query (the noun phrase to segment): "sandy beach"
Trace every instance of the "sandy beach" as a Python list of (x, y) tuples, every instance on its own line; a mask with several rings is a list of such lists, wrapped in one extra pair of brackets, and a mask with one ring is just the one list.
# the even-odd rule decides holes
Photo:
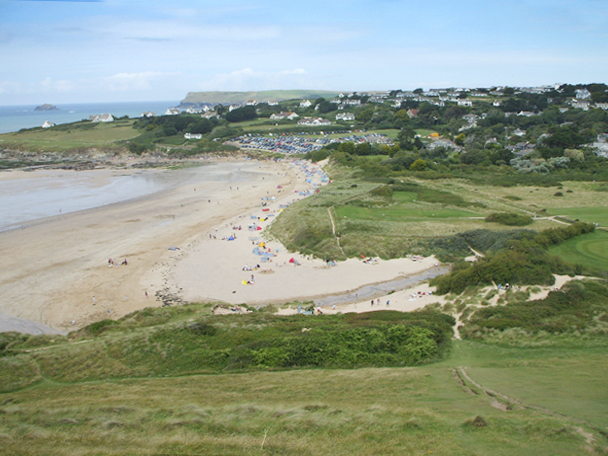
[[(139, 172), (165, 174), (175, 183), (162, 191), (122, 202), (22, 223), (21, 228), (0, 232), (0, 252), (4, 261), (0, 276), (0, 310), (3, 314), (42, 323), (62, 331), (76, 329), (104, 318), (118, 318), (139, 309), (162, 305), (161, 298), (166, 296), (185, 301), (221, 301), (233, 304), (243, 303), (258, 305), (308, 299), (355, 290), (363, 285), (381, 282), (434, 267), (434, 257), (421, 260), (403, 259), (365, 263), (355, 258), (330, 267), (322, 261), (287, 252), (281, 244), (271, 239), (262, 250), (257, 244), (266, 237), (264, 230), (249, 231), (252, 224), (265, 228), (280, 212), (282, 208), (322, 186), (317, 173), (312, 178), (302, 166), (286, 162), (260, 162), (249, 160), (221, 160), (203, 167), (178, 170), (88, 170), (88, 178), (103, 184), (111, 173)], [(0, 180), (32, 179), (32, 173), (13, 171), (0, 174)], [(426, 300), (406, 301), (412, 309), (426, 304)], [(59, 176), (67, 171), (44, 171)], [(264, 252), (264, 257), (254, 253), (255, 248)], [(110, 257), (118, 264), (109, 268)], [(126, 258), (128, 265), (119, 265)]]

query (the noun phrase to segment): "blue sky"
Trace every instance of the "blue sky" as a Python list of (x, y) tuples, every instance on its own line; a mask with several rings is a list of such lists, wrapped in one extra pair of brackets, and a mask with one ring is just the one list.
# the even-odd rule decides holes
[(190, 91), (225, 90), (319, 89), (353, 91), (452, 87), (527, 86), (557, 83), (608, 82), (608, 0), (396, 0), (186, 1), (130, 0), (60, 1), (0, 0), (0, 105), (116, 101), (180, 100)]

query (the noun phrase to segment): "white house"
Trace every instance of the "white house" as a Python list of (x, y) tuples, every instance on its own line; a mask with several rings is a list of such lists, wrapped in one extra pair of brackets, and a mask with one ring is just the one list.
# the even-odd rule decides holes
[(99, 115), (91, 115), (89, 119), (93, 122), (111, 122), (115, 120), (111, 114), (101, 114)]
[(526, 135), (526, 131), (518, 128), (517, 129), (513, 131), (513, 133), (514, 135), (522, 137)]
[(45, 121), (42, 126), (42, 128), (50, 128), (55, 126), (57, 124), (47, 121), (49, 120), (45, 120)]
[(473, 102), (471, 100), (463, 99), (458, 99), (457, 104), (459, 106), (467, 107), (471, 107), (473, 106)]
[(573, 108), (578, 109), (580, 109), (584, 111), (588, 111), (590, 106), (591, 102), (586, 100), (573, 100), (571, 104)]
[(154, 117), (157, 115), (153, 112), (142, 112), (141, 116), (144, 117), (148, 118), (150, 117)]
[(595, 103), (596, 107), (604, 110), (608, 110), (608, 103)]
[(497, 100), (494, 100), (492, 104), (494, 107), (498, 107), (501, 106), (501, 101)]
[(331, 121), (318, 117), (310, 118), (312, 117), (306, 117), (298, 121), (298, 125), (313, 126), (324, 126), (331, 125)]
[(302, 108), (308, 108), (313, 104), (308, 100), (303, 100), (302, 102), (301, 100), (299, 107)]
[(185, 139), (195, 139), (199, 140), (202, 139), (202, 134), (199, 134), (185, 133), (184, 136)]
[(582, 100), (590, 99), (591, 97), (591, 93), (585, 87), (584, 89), (580, 89), (576, 90), (575, 95), (577, 99)]
[(254, 99), (251, 99), (246, 102), (247, 107), (248, 106), (257, 106), (258, 102)]
[(270, 117), (271, 120), (286, 120), (284, 119), (290, 120), (294, 120), (294, 119), (299, 117), (299, 115), (294, 112), (282, 112), (278, 113), (273, 113)]
[(354, 121), (355, 119), (355, 115), (352, 113), (346, 112), (342, 112), (344, 113), (340, 113), (336, 114), (336, 120), (350, 121)]
[(177, 108), (168, 108), (165, 113), (165, 115), (176, 115), (180, 114), (180, 110)]

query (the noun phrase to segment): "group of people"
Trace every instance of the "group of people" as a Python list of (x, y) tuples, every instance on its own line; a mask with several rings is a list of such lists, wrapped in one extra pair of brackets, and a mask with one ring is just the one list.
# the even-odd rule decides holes
[(122, 262), (118, 263), (115, 260), (111, 258), (109, 258), (108, 263), (108, 267), (110, 267), (110, 268), (120, 264), (121, 265), (128, 265), (128, 262), (126, 258), (125, 259), (124, 258)]

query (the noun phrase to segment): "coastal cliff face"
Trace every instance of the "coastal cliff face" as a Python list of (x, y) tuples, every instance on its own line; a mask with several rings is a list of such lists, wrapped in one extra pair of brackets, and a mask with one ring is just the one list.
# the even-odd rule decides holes
[(50, 104), (45, 104), (38, 106), (33, 110), (38, 111), (51, 111), (58, 110), (60, 109), (55, 106)]

